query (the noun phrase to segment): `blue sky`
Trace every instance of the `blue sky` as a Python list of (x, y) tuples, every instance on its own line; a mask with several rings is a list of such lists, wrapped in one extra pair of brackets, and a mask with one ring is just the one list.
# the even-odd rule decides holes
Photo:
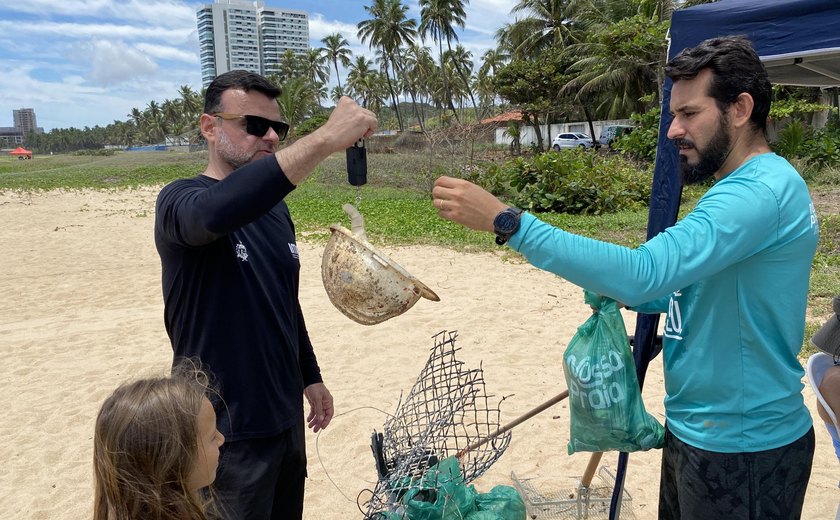
[[(204, 2), (167, 0), (16, 0), (1, 2), (0, 15), (0, 127), (12, 127), (12, 109), (34, 108), (38, 124), (47, 131), (56, 128), (105, 126), (116, 120), (125, 120), (132, 107), (143, 108), (152, 100), (176, 99), (181, 85), (188, 85), (197, 90), (201, 87), (195, 12)], [(304, 10), (309, 14), (311, 45), (319, 48), (321, 37), (339, 31), (348, 40), (354, 54), (372, 54), (356, 37), (356, 24), (368, 16), (363, 6), (370, 5), (371, 0), (267, 0), (265, 5)], [(484, 51), (495, 46), (494, 34), (502, 25), (511, 21), (510, 11), (516, 0), (471, 0), (466, 9), (466, 29), (458, 32), (460, 41), (472, 54), (477, 63)], [(410, 7), (409, 16), (419, 20), (418, 0), (403, 0)]]

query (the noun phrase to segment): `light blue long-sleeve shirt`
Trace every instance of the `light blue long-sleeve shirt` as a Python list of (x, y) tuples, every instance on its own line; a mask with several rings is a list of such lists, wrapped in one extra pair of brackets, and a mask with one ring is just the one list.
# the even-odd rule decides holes
[(818, 239), (818, 224), (806, 183), (788, 162), (771, 152), (752, 158), (718, 182), (700, 199), (694, 211), (635, 250), (575, 235), (543, 223), (528, 213), (523, 214), (520, 229), (508, 243), (536, 266), (559, 275), (580, 286), (633, 306), (638, 312), (667, 313), (663, 351), (666, 392), (665, 405), (668, 428), (682, 441), (702, 449), (721, 452), (751, 452), (781, 447), (806, 434), (812, 423), (801, 396), (803, 369), (797, 357), (803, 338), (810, 270)]

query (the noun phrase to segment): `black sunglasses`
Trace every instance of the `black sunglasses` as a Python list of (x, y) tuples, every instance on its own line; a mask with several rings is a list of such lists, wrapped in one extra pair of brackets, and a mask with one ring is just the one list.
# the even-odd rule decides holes
[(226, 120), (244, 119), (246, 123), (245, 126), (245, 131), (249, 134), (259, 137), (264, 137), (270, 127), (272, 128), (278, 136), (281, 142), (286, 138), (289, 128), (287, 123), (280, 121), (276, 121), (253, 115), (241, 115), (221, 112), (210, 114), (211, 116), (220, 118)]

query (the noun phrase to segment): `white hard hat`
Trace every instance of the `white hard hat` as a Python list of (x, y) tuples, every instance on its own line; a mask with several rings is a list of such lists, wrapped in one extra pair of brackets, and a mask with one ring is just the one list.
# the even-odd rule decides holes
[(358, 323), (366, 325), (377, 324), (405, 312), (415, 304), (421, 296), (432, 301), (440, 301), (439, 297), (428, 287), (387, 256), (374, 248), (365, 238), (361, 216), (353, 207), (353, 213), (345, 204), (345, 209), (354, 221), (354, 233), (339, 225), (330, 226), (331, 236), (326, 246), (322, 261), (322, 279), (327, 293), (334, 306), (344, 314)]

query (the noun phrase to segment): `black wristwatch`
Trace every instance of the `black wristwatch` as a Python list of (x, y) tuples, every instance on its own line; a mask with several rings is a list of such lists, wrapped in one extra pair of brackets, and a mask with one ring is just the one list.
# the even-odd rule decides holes
[(509, 207), (496, 215), (493, 222), (496, 236), (495, 240), (497, 245), (504, 245), (519, 228), (520, 224), (520, 217), (522, 213), (521, 209), (513, 207)]

